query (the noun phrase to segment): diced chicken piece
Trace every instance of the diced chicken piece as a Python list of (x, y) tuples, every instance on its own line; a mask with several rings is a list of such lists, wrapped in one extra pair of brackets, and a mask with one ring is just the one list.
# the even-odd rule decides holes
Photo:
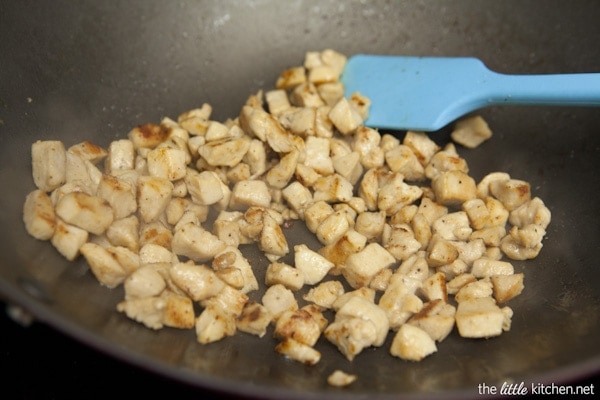
[[(213, 269), (216, 263), (222, 262), (221, 269), (226, 268), (233, 268), (240, 271), (243, 281), (243, 286), (239, 290), (244, 294), (258, 289), (259, 285), (251, 265), (238, 248), (233, 246), (226, 246), (223, 250), (215, 255), (213, 261)], [(221, 261), (225, 259), (225, 263)]]
[(440, 267), (451, 263), (458, 259), (459, 255), (458, 250), (452, 241), (439, 237), (435, 237), (430, 243), (428, 250), (427, 260), (429, 264), (433, 267)]
[(491, 297), (493, 292), (492, 284), (489, 278), (484, 278), (467, 283), (462, 286), (455, 295), (455, 300), (460, 303), (461, 302), (484, 297)]
[(482, 240), (485, 245), (491, 247), (496, 247), (500, 246), (501, 241), (506, 235), (506, 230), (504, 226), (498, 225), (477, 230), (473, 231), (469, 239), (472, 241), (477, 240)]
[(342, 283), (336, 280), (332, 280), (323, 282), (312, 288), (303, 296), (303, 300), (311, 302), (319, 306), (327, 309), (331, 308), (338, 297), (344, 294), (344, 289)]
[(172, 250), (176, 255), (187, 257), (198, 262), (204, 262), (210, 260), (220, 252), (225, 249), (226, 244), (213, 234), (202, 227), (198, 224), (188, 223), (181, 226), (174, 232), (171, 244)]
[(182, 150), (174, 148), (164, 147), (159, 147), (148, 152), (147, 159), (148, 167), (148, 171), (151, 176), (167, 179), (171, 181), (183, 178), (186, 173), (186, 153)]
[(336, 104), (344, 95), (344, 85), (340, 82), (326, 82), (328, 83), (319, 84), (317, 87), (317, 91), (319, 95), (327, 106), (332, 106)]
[(127, 317), (143, 324), (148, 328), (156, 330), (163, 328), (163, 322), (166, 305), (166, 299), (159, 297), (144, 297), (123, 301), (117, 304), (117, 311), (127, 314)]
[(206, 170), (201, 172), (191, 171), (186, 174), (185, 178), (185, 182), (192, 199), (195, 202), (202, 205), (212, 205), (217, 203), (224, 199), (225, 195), (223, 188), (223, 184), (220, 178), (216, 172)]
[(476, 148), (484, 142), (492, 137), (492, 132), (485, 120), (480, 116), (475, 116), (467, 117), (457, 121), (451, 134), (452, 140), (468, 148)]
[(262, 213), (262, 229), (258, 241), (259, 248), (265, 253), (272, 256), (277, 259), (277, 258), (285, 256), (289, 251), (289, 246), (281, 228), (278, 222), (267, 210)]
[[(393, 277), (395, 281), (401, 275), (403, 283), (413, 282), (409, 280), (414, 280), (420, 282), (422, 282), (430, 276), (430, 270), (425, 252), (419, 252), (412, 255), (403, 261), (397, 269)], [(417, 287), (420, 288), (421, 284)]]
[(550, 222), (551, 218), (551, 213), (550, 211), (539, 197), (535, 197), (510, 212), (509, 221), (511, 224), (520, 228), (533, 224), (538, 225), (545, 229), (546, 229)]
[(50, 198), (42, 189), (35, 189), (26, 196), (23, 208), (23, 219), (27, 232), (32, 236), (40, 240), (50, 240), (54, 234), (56, 225), (56, 218), (54, 208)]
[(373, 276), (369, 284), (369, 287), (377, 291), (382, 292), (386, 290), (389, 284), (390, 279), (394, 272), (391, 268), (385, 268), (380, 270), (377, 274)]
[(336, 345), (341, 352), (350, 360), (351, 360), (366, 347), (373, 346), (379, 347), (383, 345), (387, 336), (389, 329), (389, 322), (385, 311), (376, 304), (362, 297), (357, 296), (353, 296), (339, 309), (335, 316), (335, 321), (328, 326), (325, 330), (325, 337), (331, 342)]
[(464, 272), (457, 275), (447, 282), (447, 286), (446, 284), (448, 294), (455, 295), (462, 288), (468, 284), (478, 281), (471, 273)]
[(212, 343), (234, 335), (236, 331), (236, 317), (232, 314), (224, 312), (217, 307), (209, 306), (204, 309), (196, 320), (195, 326), (197, 341), (202, 344)]
[(446, 214), (434, 221), (432, 225), (432, 233), (446, 240), (468, 240), (473, 230), (470, 226), (469, 220), (466, 212), (462, 211), (458, 211)]
[(448, 295), (446, 285), (446, 281), (445, 274), (441, 272), (436, 272), (426, 279), (423, 283), (420, 289), (420, 292), (428, 301), (441, 300), (447, 303), (448, 299)]
[(298, 151), (294, 150), (282, 156), (277, 164), (270, 168), (265, 177), (268, 184), (274, 188), (281, 189), (286, 186), (294, 175), (300, 155)]
[(453, 279), (457, 276), (469, 271), (469, 267), (464, 261), (459, 258), (455, 260), (451, 263), (440, 266), (436, 268), (436, 271), (443, 272), (445, 276), (447, 281), (451, 281)]
[(222, 290), (213, 296), (207, 298), (207, 299), (200, 301), (201, 306), (205, 308), (213, 308), (225, 315), (232, 316), (236, 319), (240, 316), (243, 311), (245, 305), (249, 299), (247, 295), (236, 289), (230, 286), (225, 285)]
[(138, 183), (137, 193), (138, 205), (138, 210), (142, 221), (147, 223), (154, 221), (163, 213), (171, 199), (173, 188), (173, 184), (168, 179), (148, 176), (140, 176)]
[(472, 338), (487, 338), (500, 335), (502, 333), (505, 322), (505, 315), (501, 309), (497, 306), (493, 298), (489, 297), (474, 298), (459, 302), (455, 316), (457, 329), (461, 337)]
[(425, 179), (425, 172), (424, 168), (411, 148), (405, 145), (398, 145), (385, 152), (385, 157), (386, 163), (393, 172), (401, 173), (407, 181), (415, 182), (416, 181), (421, 181)]
[(377, 204), (378, 208), (386, 212), (388, 216), (392, 215), (404, 206), (411, 204), (420, 199), (423, 194), (423, 190), (419, 187), (414, 185), (410, 185), (405, 182), (402, 174), (395, 173), (389, 181), (381, 186), (378, 193)]
[(363, 124), (363, 118), (355, 107), (353, 107), (346, 97), (342, 98), (334, 105), (329, 113), (329, 117), (339, 132), (343, 135), (348, 135), (356, 130), (360, 126)]
[(431, 180), (441, 173), (449, 171), (461, 171), (467, 173), (470, 171), (466, 160), (458, 155), (453, 144), (448, 144), (444, 149), (434, 154), (425, 168), (425, 176)]
[(299, 107), (305, 107), (316, 108), (325, 105), (324, 101), (321, 98), (315, 84), (309, 81), (302, 83), (291, 90), (290, 97), (290, 101), (292, 105)]
[(513, 265), (509, 262), (497, 260), (493, 260), (484, 258), (479, 258), (473, 262), (471, 272), (476, 278), (480, 278), (491, 277), (498, 275), (510, 275), (514, 274), (514, 269)]
[(211, 166), (223, 166), (232, 167), (240, 163), (250, 148), (251, 139), (245, 135), (241, 137), (227, 138), (219, 140), (214, 140), (201, 145), (198, 148), (198, 154)]
[(371, 347), (377, 339), (377, 329), (375, 325), (372, 321), (359, 318), (342, 318), (338, 320), (337, 319), (326, 328), (324, 334), (328, 341), (334, 344), (343, 355), (351, 362), (364, 348)]
[(320, 282), (334, 266), (334, 264), (318, 253), (312, 250), (305, 244), (294, 245), (294, 262), (295, 266), (301, 273), (304, 279), (304, 283), (308, 285), (314, 285)]
[(484, 228), (488, 224), (489, 218), (489, 211), (486, 206), (484, 201), (479, 198), (469, 200), (465, 201), (462, 205), (462, 209), (467, 215), (469, 219), (471, 225), (473, 229), (478, 230)]
[(304, 276), (302, 272), (290, 265), (282, 262), (272, 262), (267, 268), (265, 282), (269, 287), (275, 284), (281, 284), (292, 291), (299, 290), (304, 284)]
[(335, 212), (332, 206), (323, 200), (318, 200), (309, 205), (305, 211), (305, 222), (308, 228), (311, 232), (315, 233), (317, 229), (321, 222), (325, 220), (327, 217)]
[(312, 194), (309, 189), (296, 180), (282, 190), (282, 195), (285, 200), (290, 207), (303, 219), (305, 209), (313, 202)]
[(509, 258), (515, 260), (524, 260), (536, 258), (543, 246), (542, 241), (545, 234), (545, 229), (538, 225), (532, 224), (520, 229), (515, 226), (512, 227), (508, 235), (501, 240), (500, 247), (503, 253)]
[[(227, 125), (217, 121), (210, 121), (206, 132), (204, 135), (206, 142), (210, 142), (221, 141), (228, 139), (236, 138), (244, 136), (244, 132), (237, 125), (233, 125), (231, 130)], [(232, 128), (235, 126), (237, 128)]]
[(127, 217), (137, 210), (136, 189), (134, 185), (127, 181), (111, 175), (104, 174), (98, 185), (97, 192), (97, 196), (107, 201), (110, 206), (112, 207), (115, 219), (121, 219)]
[(427, 197), (423, 197), (418, 207), (417, 213), (422, 214), (427, 220), (430, 225), (431, 225), (437, 220), (444, 215), (448, 214), (448, 207), (437, 203)]
[(360, 161), (360, 155), (356, 152), (351, 152), (344, 155), (337, 156), (332, 159), (335, 172), (342, 176), (347, 180), (353, 185), (357, 183), (364, 171), (364, 169)]
[(307, 365), (315, 365), (320, 361), (321, 353), (312, 347), (297, 341), (291, 338), (286, 338), (275, 347), (276, 352), (301, 363)]
[(209, 104), (205, 103), (201, 107), (189, 110), (179, 115), (177, 121), (181, 126), (183, 128), (187, 130), (194, 135), (204, 135), (208, 127), (209, 122), (208, 121), (212, 112), (212, 108)]
[(171, 251), (164, 247), (157, 244), (152, 243), (148, 243), (141, 247), (139, 251), (140, 263), (144, 264), (161, 263), (169, 263), (178, 262), (177, 257)]
[(223, 281), (221, 281), (211, 269), (204, 265), (197, 265), (189, 263), (178, 263), (173, 265), (169, 272), (169, 276), (173, 283), (190, 297), (194, 301), (201, 301), (216, 295), (223, 290), (226, 285)]
[(386, 216), (385, 212), (381, 211), (375, 211), (371, 212), (364, 212), (357, 215), (356, 221), (354, 228), (357, 232), (363, 235), (370, 241), (376, 240), (378, 241), (381, 239), (384, 228), (386, 221)]
[(364, 122), (368, 117), (371, 104), (371, 100), (367, 97), (357, 92), (352, 93), (348, 99), (349, 103), (355, 108)]
[(421, 249), (422, 245), (415, 237), (413, 230), (408, 224), (396, 224), (391, 226), (385, 225), (390, 229), (384, 229), (382, 236), (382, 243), (385, 249), (397, 260), (405, 260)]
[(479, 259), (485, 255), (487, 249), (482, 239), (475, 239), (467, 242), (465, 241), (452, 241), (452, 245), (458, 250), (458, 255), (459, 259), (465, 262), (468, 266), (472, 266), (473, 262)]
[(370, 169), (365, 172), (362, 178), (359, 185), (358, 192), (359, 195), (364, 201), (368, 210), (373, 211), (378, 210), (378, 199), (380, 186), (379, 183), (379, 169)]
[(337, 242), (346, 232), (350, 228), (347, 216), (342, 211), (335, 211), (324, 219), (318, 226), (315, 232), (318, 240), (324, 245), (329, 245)]
[(421, 245), (420, 249), (426, 249), (432, 237), (432, 232), (431, 227), (427, 219), (424, 215), (417, 212), (414, 216), (411, 221), (411, 227), (414, 235), (414, 239), (418, 241)]
[(382, 269), (392, 266), (396, 261), (393, 255), (378, 243), (374, 242), (369, 244), (362, 250), (349, 256), (346, 260), (345, 267), (342, 272), (343, 275), (350, 285), (352, 287), (356, 289), (364, 286), (368, 286), (371, 279), (376, 274)]
[(456, 206), (461, 204), (476, 197), (477, 193), (476, 184), (473, 178), (461, 171), (454, 170), (441, 173), (432, 179), (432, 187), (436, 201), (445, 206)]
[(164, 325), (169, 327), (183, 329), (190, 329), (194, 327), (195, 319), (194, 309), (192, 300), (188, 297), (179, 295), (172, 293), (162, 292), (161, 297), (166, 300), (166, 305), (164, 309), (163, 320)]
[(31, 148), (32, 168), (32, 174), (34, 182), (37, 188), (46, 192), (49, 192), (57, 188), (66, 182), (66, 163), (67, 157), (64, 145), (61, 141), (51, 140), (42, 141), (38, 140), (32, 144)]
[(289, 111), (286, 116), (287, 121), (284, 123), (293, 134), (298, 135), (304, 138), (316, 135), (317, 125), (316, 126), (317, 116), (317, 108), (311, 107), (304, 107), (300, 108), (294, 108)]
[(271, 114), (277, 116), (291, 107), (291, 105), (288, 98), (287, 93), (284, 89), (277, 89), (265, 92), (265, 100), (267, 104), (268, 109)]
[(57, 218), (54, 233), (51, 239), (52, 244), (67, 260), (72, 261), (80, 254), (80, 248), (88, 241), (89, 235), (88, 231), (85, 230), (73, 225), (67, 224), (59, 218)]
[(423, 309), (408, 320), (407, 324), (416, 326), (426, 331), (433, 340), (437, 342), (441, 342), (449, 335), (453, 328), (455, 323), (455, 318), (456, 308), (452, 305), (447, 303), (440, 299), (436, 299), (424, 304)]
[(318, 178), (313, 187), (314, 191), (313, 195), (314, 201), (325, 201), (330, 203), (345, 202), (349, 201), (353, 196), (353, 186), (350, 182), (340, 175), (336, 173)]
[(305, 309), (300, 309), (293, 311), (286, 311), (280, 315), (276, 322), (274, 332), (274, 337), (283, 340), (287, 338), (293, 339), (301, 343), (312, 347), (315, 345), (321, 334), (321, 326), (317, 320)]
[(484, 256), (490, 259), (498, 260), (502, 260), (503, 254), (500, 248), (498, 247), (488, 247), (487, 246), (486, 251)]
[(486, 227), (491, 227), (500, 226), (504, 228), (509, 217), (509, 212), (501, 202), (493, 197), (489, 196), (484, 199), (485, 204), (488, 209), (490, 215), (488, 223)]
[(108, 152), (104, 148), (86, 140), (82, 142), (76, 144), (69, 147), (67, 151), (80, 157), (91, 162), (92, 164), (96, 164), (102, 160), (107, 156)]
[(327, 65), (318, 65), (320, 66), (315, 66), (308, 71), (308, 81), (318, 85), (337, 81), (339, 77), (339, 73), (334, 67)]
[(357, 379), (357, 375), (347, 373), (340, 370), (336, 370), (330, 374), (327, 379), (328, 384), (335, 387), (344, 387), (349, 385), (353, 383)]
[(511, 179), (509, 174), (505, 172), (493, 172), (484, 176), (481, 180), (477, 185), (477, 197), (484, 199), (492, 194), (490, 192), (490, 187), (491, 183), (496, 182), (503, 182), (507, 181)]
[(79, 156), (69, 152), (66, 153), (65, 182), (68, 184), (75, 184), (87, 188), (86, 193), (91, 194), (95, 194), (95, 189), (99, 182), (99, 178), (102, 174), (98, 168), (95, 165)]
[(109, 288), (114, 288), (121, 284), (127, 276), (127, 272), (109, 252), (104, 248), (92, 242), (87, 242), (80, 247), (80, 252), (85, 258), (93, 274), (101, 284)]
[(113, 175), (119, 171), (135, 169), (135, 151), (133, 141), (126, 139), (122, 139), (120, 140), (116, 140), (111, 142), (108, 149), (108, 154), (105, 160), (105, 173)]
[(513, 211), (523, 204), (527, 202), (531, 199), (531, 191), (529, 183), (521, 180), (513, 179), (507, 180), (495, 180), (491, 182), (489, 186), (490, 194), (500, 201), (508, 211)]
[(341, 294), (332, 304), (331, 308), (335, 311), (337, 311), (344, 305), (353, 297), (360, 297), (367, 300), (371, 302), (375, 302), (376, 293), (375, 290), (369, 287), (362, 287), (357, 289)]
[(440, 147), (423, 132), (407, 131), (407, 132), (403, 140), (403, 144), (411, 148), (423, 166), (426, 166), (430, 161), (434, 154), (439, 151)]
[(340, 275), (345, 265), (346, 260), (349, 256), (362, 250), (367, 245), (367, 238), (353, 229), (348, 229), (340, 239), (333, 244), (322, 247), (319, 251), (319, 253), (333, 263), (334, 263), (334, 267), (328, 273), (332, 275)]
[(353, 150), (359, 154), (361, 164), (367, 169), (380, 167), (384, 165), (385, 159), (385, 154), (380, 146), (381, 140), (381, 136), (379, 132), (369, 127), (361, 126), (355, 132), (353, 136), (352, 145)]
[(263, 296), (262, 297), (262, 304), (268, 311), (272, 317), (272, 321), (276, 321), (285, 311), (296, 311), (299, 307), (292, 291), (281, 284), (275, 284), (275, 285), (268, 287)]
[(429, 335), (427, 332), (417, 326), (409, 324), (403, 324), (398, 330), (393, 340), (390, 348), (390, 352), (392, 355), (408, 361), (420, 361), (438, 350), (434, 340)]
[(421, 282), (414, 279), (402, 277), (396, 278), (392, 277), (387, 288), (379, 300), (379, 307), (384, 310), (388, 319), (390, 329), (396, 330), (410, 318), (414, 314), (419, 312), (423, 307), (423, 301), (414, 293), (421, 284)]
[(131, 215), (131, 216), (113, 221), (113, 222), (108, 228), (105, 233), (111, 244), (115, 246), (123, 246), (135, 252), (137, 252), (139, 248), (139, 221), (136, 215)]
[(271, 200), (271, 195), (265, 182), (260, 180), (247, 180), (238, 182), (235, 184), (231, 194), (230, 207), (235, 210), (244, 210), (250, 207), (269, 207)]
[(216, 275), (228, 285), (234, 288), (239, 290), (243, 289), (245, 285), (244, 278), (242, 272), (238, 269), (234, 267), (227, 267), (220, 269), (215, 269)]
[(168, 249), (172, 249), (172, 243), (173, 235), (172, 231), (168, 228), (162, 223), (158, 221), (149, 223), (146, 224), (142, 223), (139, 230), (139, 247), (143, 247), (145, 245), (149, 243), (157, 244), (162, 246)]
[[(236, 247), (242, 243), (246, 243), (249, 241), (244, 240), (239, 223), (243, 216), (240, 212), (234, 212), (222, 211), (214, 222), (213, 225), (213, 232), (218, 238), (229, 246)], [(224, 217), (225, 214), (232, 215), (238, 215), (234, 218)]]
[(305, 72), (305, 68), (301, 66), (293, 67), (285, 70), (281, 73), (276, 82), (276, 87), (279, 89), (290, 89), (295, 87), (305, 82), (306, 82), (307, 78)]
[(257, 139), (254, 139), (250, 141), (248, 150), (245, 155), (242, 161), (250, 166), (251, 177), (256, 177), (262, 174), (266, 171), (267, 167), (267, 160), (266, 151), (264, 143)]
[[(132, 251), (125, 247), (115, 246), (94, 241), (94, 243), (98, 244), (105, 248), (109, 255), (115, 259), (121, 266), (125, 271), (125, 275), (128, 276), (135, 271), (140, 268), (140, 258), (138, 254)], [(99, 237), (93, 238), (98, 239)]]
[(158, 269), (150, 265), (144, 265), (133, 272), (125, 279), (124, 283), (125, 299), (128, 300), (158, 296), (163, 292), (167, 286), (165, 279)]
[(308, 136), (305, 141), (305, 159), (303, 163), (306, 167), (310, 167), (320, 175), (329, 175), (334, 173), (334, 169), (333, 162), (330, 156), (330, 142), (329, 138), (325, 138), (312, 136)]
[(521, 294), (521, 293), (524, 288), (524, 273), (517, 273), (510, 275), (496, 275), (491, 277), (491, 280), (493, 288), (493, 296), (498, 304), (506, 303), (515, 297)]
[(530, 224), (521, 228), (514, 226), (510, 229), (508, 233), (510, 237), (514, 239), (516, 243), (517, 243), (524, 247), (528, 248), (541, 247), (541, 243), (547, 231), (542, 226), (535, 224)]
[(245, 305), (240, 315), (236, 321), (236, 326), (238, 330), (261, 337), (265, 336), (267, 329), (273, 318), (268, 309), (260, 303), (253, 301), (248, 301)]
[(346, 56), (332, 49), (326, 49), (319, 52), (310, 51), (305, 54), (304, 67), (310, 70), (316, 67), (325, 65), (331, 67), (335, 72), (339, 76), (342, 72), (344, 67), (347, 60)]
[(169, 130), (157, 124), (148, 123), (148, 124), (139, 125), (130, 130), (128, 134), (128, 138), (136, 149), (145, 148), (153, 149), (161, 143), (168, 139), (169, 135)]
[(103, 234), (113, 221), (113, 211), (109, 204), (102, 198), (79, 192), (73, 192), (65, 195), (60, 199), (55, 209), (56, 215), (69, 224), (74, 225), (91, 233), (98, 235)]

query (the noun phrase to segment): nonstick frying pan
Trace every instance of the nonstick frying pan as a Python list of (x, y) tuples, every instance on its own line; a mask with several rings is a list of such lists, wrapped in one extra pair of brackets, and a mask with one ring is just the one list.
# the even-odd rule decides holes
[[(515, 312), (511, 331), (491, 340), (464, 340), (454, 333), (439, 346), (439, 352), (417, 364), (397, 360), (381, 349), (364, 351), (350, 364), (334, 347), (323, 341), (318, 344), (323, 360), (313, 368), (292, 362), (273, 352), (274, 340), (241, 334), (210, 345), (198, 345), (193, 332), (170, 329), (154, 332), (114, 311), (123, 291), (100, 286), (82, 260), (67, 262), (50, 245), (27, 236), (20, 216), (24, 197), (32, 188), (29, 146), (37, 139), (59, 139), (70, 145), (86, 139), (101, 145), (125, 136), (133, 126), (172, 117), (206, 102), (214, 105), (213, 119), (235, 117), (249, 94), (272, 87), (280, 70), (300, 64), (306, 51), (331, 48), (348, 55), (359, 53), (478, 57), (496, 71), (518, 74), (584, 72), (600, 72), (600, 3), (593, 1), (265, 1), (53, 1), (9, 1), (0, 3), (0, 290), (3, 300), (28, 310), (38, 321), (137, 368), (144, 368), (189, 385), (259, 398), (422, 398), (477, 396), (477, 384), (499, 385), (510, 382), (565, 384), (600, 371), (599, 247), (600, 175), (600, 112), (593, 108), (531, 107), (494, 107), (480, 111), (494, 132), (494, 138), (475, 150), (458, 149), (468, 161), (475, 179), (497, 169), (531, 182), (533, 193), (545, 200), (553, 215), (541, 255), (536, 260), (513, 263), (526, 277), (525, 292), (510, 303)], [(360, 376), (349, 388), (334, 388), (326, 384), (327, 375), (338, 368)], [(316, 244), (299, 223), (289, 231), (289, 242)], [(266, 265), (266, 259), (250, 246), (245, 253), (255, 265)], [(430, 135), (441, 143), (448, 140), (449, 126)]]

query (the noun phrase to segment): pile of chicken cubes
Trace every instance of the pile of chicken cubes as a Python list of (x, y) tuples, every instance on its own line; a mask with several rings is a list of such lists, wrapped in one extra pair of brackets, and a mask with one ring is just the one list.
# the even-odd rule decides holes
[[(402, 138), (364, 126), (370, 107), (369, 99), (357, 93), (346, 99), (340, 77), (347, 57), (333, 50), (307, 53), (303, 64), (283, 71), (273, 89), (250, 96), (237, 117), (223, 122), (212, 120), (208, 103), (170, 119), (134, 127), (125, 138), (111, 142), (107, 149), (86, 141), (68, 147), (56, 140), (36, 141), (32, 146), (32, 170), (36, 189), (26, 197), (23, 214), (26, 229), (35, 239), (48, 240), (68, 261), (83, 256), (97, 280), (110, 289), (123, 284), (125, 296), (116, 310), (154, 330), (167, 327), (195, 330), (197, 340), (203, 344), (221, 340), (239, 331), (262, 337), (272, 328), (277, 353), (306, 364), (316, 364), (321, 356), (315, 345), (322, 336), (351, 361), (365, 348), (382, 346), (392, 333), (390, 353), (404, 360), (419, 361), (437, 351), (437, 346), (455, 328), (464, 338), (490, 338), (510, 329), (512, 310), (506, 304), (524, 289), (523, 273), (516, 273), (510, 261), (532, 259), (539, 254), (551, 214), (540, 198), (532, 197), (530, 185), (503, 172), (491, 172), (478, 183), (469, 174), (468, 166), (453, 143), (440, 147), (424, 133), (410, 131)], [(452, 136), (456, 143), (471, 148), (490, 138), (491, 132), (481, 117), (471, 117), (457, 124)], [(282, 227), (290, 220), (302, 220), (322, 246), (289, 245)], [(269, 261), (264, 285), (259, 285), (253, 266), (238, 247), (255, 243)], [(248, 296), (262, 288), (258, 302)]]

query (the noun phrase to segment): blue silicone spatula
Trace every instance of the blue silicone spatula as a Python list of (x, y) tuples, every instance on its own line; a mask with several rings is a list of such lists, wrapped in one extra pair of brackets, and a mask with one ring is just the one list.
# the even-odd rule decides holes
[(547, 105), (600, 106), (600, 73), (547, 74), (535, 75), (509, 75), (490, 71), (480, 59), (465, 57), (431, 57), (393, 56), (360, 54), (350, 57), (344, 69), (341, 80), (345, 86), (346, 97), (357, 91), (371, 100), (369, 116), (365, 124), (372, 127), (399, 130), (436, 131), (466, 114), (484, 107), (496, 105)]

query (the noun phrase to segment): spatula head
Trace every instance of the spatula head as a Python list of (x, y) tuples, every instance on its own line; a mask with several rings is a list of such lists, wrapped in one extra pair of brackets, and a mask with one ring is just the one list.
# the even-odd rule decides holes
[(350, 57), (342, 75), (342, 81), (345, 86), (346, 97), (357, 92), (369, 98), (372, 102), (369, 117), (366, 122), (366, 126), (399, 130), (436, 131), (467, 113), (481, 106), (485, 101), (485, 94), (480, 91), (481, 84), (493, 73), (477, 58), (461, 58), (368, 55), (362, 54)]

